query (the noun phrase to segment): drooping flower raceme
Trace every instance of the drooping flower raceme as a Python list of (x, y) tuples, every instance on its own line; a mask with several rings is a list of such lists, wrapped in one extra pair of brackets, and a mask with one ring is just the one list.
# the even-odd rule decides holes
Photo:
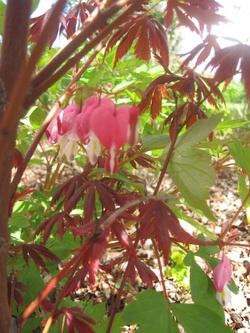
[(225, 254), (223, 254), (221, 262), (214, 268), (213, 275), (213, 281), (215, 288), (217, 292), (217, 298), (224, 306), (229, 300), (230, 302), (230, 292), (227, 286), (227, 285), (231, 283), (232, 269), (232, 267), (229, 260)]
[(48, 138), (51, 143), (59, 143), (61, 147), (59, 157), (65, 154), (68, 160), (72, 160), (77, 150), (77, 140), (87, 146), (87, 151), (90, 163), (95, 164), (101, 151), (101, 146), (104, 146), (108, 151), (108, 157), (106, 165), (106, 169), (108, 173), (112, 174), (116, 172), (118, 167), (117, 154), (118, 150), (127, 143), (131, 145), (135, 144), (137, 139), (138, 125), (138, 108), (133, 106), (121, 106), (117, 108), (111, 99), (107, 97), (101, 99), (96, 96), (92, 96), (85, 101), (81, 110), (77, 104), (73, 104), (67, 107), (62, 111), (59, 112), (48, 127), (46, 133)]

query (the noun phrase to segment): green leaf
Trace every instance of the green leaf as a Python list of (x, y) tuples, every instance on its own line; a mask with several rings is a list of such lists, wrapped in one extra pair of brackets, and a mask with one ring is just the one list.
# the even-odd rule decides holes
[(39, 328), (40, 325), (43, 320), (43, 318), (35, 317), (33, 318), (28, 318), (21, 330), (21, 333), (34, 332), (35, 332), (37, 328)]
[[(244, 201), (249, 192), (249, 187), (246, 182), (246, 177), (244, 175), (240, 174), (239, 176), (238, 183), (238, 192), (240, 196), (242, 202)], [(244, 205), (245, 209), (246, 208), (250, 206), (250, 198), (248, 198), (248, 199)]]
[(142, 142), (143, 146), (142, 147), (142, 151), (144, 152), (152, 150), (163, 149), (169, 144), (170, 140), (170, 139), (169, 135), (165, 134), (154, 135), (150, 134), (146, 134), (142, 136)]
[[(120, 333), (125, 331), (122, 328), (122, 326), (124, 326), (120, 320), (120, 313), (116, 314), (114, 319), (110, 333)], [(94, 325), (92, 327), (95, 333), (102, 333), (106, 332), (108, 326), (109, 320), (109, 318), (107, 318), (107, 319), (101, 322), (100, 324)]]
[(40, 0), (32, 0), (32, 6), (31, 13), (33, 13), (37, 8), (39, 4)]
[(247, 145), (243, 145), (243, 143), (239, 141), (235, 141), (235, 142), (229, 144), (229, 150), (231, 154), (235, 160), (238, 165), (250, 176), (250, 147)]
[(26, 286), (27, 292), (23, 294), (24, 298), (25, 304), (29, 305), (38, 295), (44, 288), (44, 283), (41, 277), (38, 269), (36, 265), (33, 260), (29, 260), (29, 266), (25, 266), (25, 267), (19, 277), (19, 281), (24, 283)]
[(72, 248), (76, 247), (80, 245), (78, 241), (73, 238), (72, 234), (68, 233), (65, 233), (63, 237), (62, 241), (58, 238), (52, 237), (54, 238), (49, 238), (46, 244), (47, 244), (48, 249), (50, 250), (60, 258), (60, 260), (62, 260), (66, 258), (70, 255)]
[(94, 304), (93, 300), (89, 300), (84, 308), (84, 313), (92, 318), (98, 323), (102, 320), (106, 312), (106, 306), (105, 302), (98, 304), (94, 305)]
[(205, 273), (195, 260), (194, 254), (190, 251), (185, 257), (184, 261), (190, 268), (190, 282), (191, 292), (192, 298), (194, 303), (201, 305), (215, 312), (224, 320), (224, 313), (223, 308), (220, 304), (216, 299), (216, 293), (215, 289), (211, 280)]
[(122, 313), (120, 318), (124, 323), (124, 325), (129, 324), (136, 324), (140, 326), (137, 332), (148, 333), (156, 332), (159, 333), (179, 333), (179, 330), (169, 311), (167, 302), (163, 294), (157, 292), (153, 290), (144, 291), (137, 295), (136, 300), (128, 304)]
[(3, 35), (4, 21), (6, 6), (4, 2), (2, 1), (0, 1), (0, 35)]
[(241, 119), (232, 119), (234, 120), (229, 120), (221, 122), (216, 126), (216, 131), (228, 129), (237, 128), (242, 127), (250, 123), (248, 122), (250, 121), (245, 121)]
[(10, 219), (9, 220), (9, 225), (21, 228), (26, 228), (30, 226), (30, 223), (25, 216), (24, 216), (19, 213), (13, 213)]
[(140, 183), (138, 183), (134, 181), (130, 178), (126, 176), (123, 172), (118, 171), (111, 177), (117, 179), (131, 186), (136, 189), (141, 193), (143, 194), (145, 190), (145, 188), (144, 184)]
[(213, 311), (203, 306), (196, 304), (171, 304), (171, 308), (175, 317), (176, 317), (178, 322), (182, 325), (186, 333), (234, 333), (224, 322), (222, 318)]
[(35, 130), (40, 128), (42, 123), (46, 116), (46, 112), (41, 109), (36, 107), (33, 111), (29, 117), (29, 119), (32, 129), (34, 129)]
[[(217, 246), (200, 246), (198, 251), (196, 253), (195, 251), (195, 256), (198, 256), (204, 259), (207, 263), (212, 269), (218, 264), (220, 260), (217, 258), (215, 258), (212, 256), (220, 252), (220, 248)], [(199, 234), (198, 239), (205, 240), (205, 239), (201, 234), (200, 236)]]
[(202, 119), (198, 121), (189, 128), (187, 130), (183, 135), (178, 138), (175, 148), (180, 150), (184, 150), (189, 147), (199, 142), (204, 139), (211, 133), (218, 123), (220, 123), (223, 114), (217, 114), (209, 118), (203, 119)]
[(209, 192), (207, 188), (208, 187), (213, 185), (215, 180), (215, 172), (211, 165), (211, 157), (207, 152), (193, 148), (188, 148), (184, 150), (176, 149), (173, 154), (170, 161), (168, 171), (170, 176), (180, 192), (188, 203), (192, 206), (199, 209), (210, 219), (214, 221), (216, 220), (211, 210), (207, 205), (205, 200), (209, 198)]

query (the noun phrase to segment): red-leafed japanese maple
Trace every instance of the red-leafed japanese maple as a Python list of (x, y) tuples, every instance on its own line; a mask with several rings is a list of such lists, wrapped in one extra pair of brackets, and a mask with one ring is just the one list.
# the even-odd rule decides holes
[[(226, 118), (221, 112), (226, 102), (221, 86), (228, 87), (234, 76), (240, 74), (248, 101), (250, 97), (250, 46), (237, 42), (223, 49), (211, 31), (214, 25), (227, 22), (226, 18), (219, 14), (220, 5), (214, 0), (100, 0), (74, 1), (58, 0), (52, 8), (40, 16), (30, 18), (36, 2), (31, 0), (8, 0), (7, 5), (2, 3), (0, 20), (3, 27), (1, 45), (0, 76), (0, 333), (35, 332), (123, 332), (126, 324), (137, 324), (148, 333), (158, 318), (151, 318), (151, 309), (158, 311), (157, 305), (150, 296), (145, 303), (125, 298), (127, 285), (133, 287), (138, 281), (145, 289), (153, 289), (160, 284), (166, 308), (163, 312), (162, 332), (179, 332), (178, 323), (188, 332), (197, 332), (196, 319), (206, 327), (206, 332), (233, 332), (224, 323), (224, 310), (216, 299), (216, 292), (223, 293), (224, 284), (233, 290), (232, 268), (226, 254), (227, 246), (249, 246), (233, 242), (237, 235), (231, 228), (240, 211), (248, 207), (250, 194), (247, 182), (249, 174), (249, 136), (228, 136), (221, 141), (220, 124)], [(242, 172), (239, 176), (242, 205), (218, 236), (204, 226), (198, 217), (203, 216), (213, 223), (217, 223), (215, 214), (208, 205), (209, 188), (214, 184), (217, 166), (225, 160), (225, 151)], [(184, 264), (190, 267), (191, 304), (173, 304), (168, 298), (164, 272), (171, 260), (171, 254), (179, 249), (185, 254)], [(188, 52), (178, 55), (171, 45), (171, 32), (182, 26), (201, 36), (201, 43)], [(81, 295), (101, 288), (101, 279), (109, 286), (110, 299), (105, 295), (92, 303)], [(43, 170), (40, 186), (27, 184), (27, 170), (32, 170), (35, 163)], [(139, 251), (149, 244), (154, 252), (159, 274), (141, 256)], [(204, 273), (195, 261), (197, 255), (210, 267)], [(149, 304), (149, 313), (144, 316), (134, 304)], [(184, 228), (183, 219), (198, 230), (192, 234)], [(116, 257), (108, 257), (114, 248), (119, 249)], [(183, 316), (188, 305), (190, 310), (190, 319)], [(168, 189), (164, 185), (165, 177), (171, 180)], [(234, 125), (232, 120), (224, 124), (224, 129)], [(123, 312), (121, 305), (124, 299), (128, 304)], [(206, 69), (202, 74), (198, 70), (201, 65)], [(214, 284), (210, 281), (214, 272)], [(224, 302), (223, 294), (219, 302)]]

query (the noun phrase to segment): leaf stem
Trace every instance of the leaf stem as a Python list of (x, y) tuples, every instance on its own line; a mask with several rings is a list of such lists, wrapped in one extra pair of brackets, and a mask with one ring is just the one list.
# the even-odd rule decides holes
[(164, 295), (167, 301), (169, 301), (168, 298), (165, 284), (164, 282), (164, 278), (162, 266), (161, 259), (159, 254), (158, 247), (156, 243), (155, 239), (152, 238), (151, 241), (152, 239), (153, 249), (154, 247), (154, 252), (156, 255), (157, 260), (159, 268), (161, 280), (162, 287)]
[(176, 125), (175, 129), (176, 128), (175, 132), (170, 145), (165, 161), (163, 166), (159, 177), (157, 183), (156, 187), (153, 194), (155, 196), (157, 195), (162, 182), (164, 177), (169, 163), (171, 158), (172, 152), (173, 154), (175, 144), (178, 136), (179, 131), (180, 132), (179, 128), (178, 130)]

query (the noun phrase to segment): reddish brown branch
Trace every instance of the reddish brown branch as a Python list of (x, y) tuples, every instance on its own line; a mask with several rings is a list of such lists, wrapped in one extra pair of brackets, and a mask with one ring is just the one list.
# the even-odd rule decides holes
[(29, 29), (29, 18), (32, 4), (32, 0), (20, 0), (17, 6), (16, 0), (9, 0), (6, 12), (4, 30), (1, 52), (0, 72), (0, 76), (4, 83), (7, 94), (8, 96), (12, 89), (21, 70), (25, 64), (27, 55), (27, 44)]

